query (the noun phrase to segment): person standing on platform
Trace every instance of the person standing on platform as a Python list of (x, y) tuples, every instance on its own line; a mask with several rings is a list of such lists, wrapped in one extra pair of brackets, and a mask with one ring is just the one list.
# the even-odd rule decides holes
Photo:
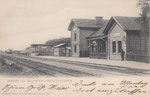
[(123, 49), (121, 49), (121, 57), (122, 61), (124, 61), (124, 57), (125, 53)]

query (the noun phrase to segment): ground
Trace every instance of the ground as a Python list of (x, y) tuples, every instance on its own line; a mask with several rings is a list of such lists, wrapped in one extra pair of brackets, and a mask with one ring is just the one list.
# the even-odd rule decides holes
[(37, 71), (30, 68), (24, 66), (16, 63), (10, 64), (9, 65), (7, 61), (9, 61), (1, 57), (0, 58), (0, 73), (1, 75), (14, 76), (38, 76), (42, 74)]
[[(24, 56), (8, 55), (4, 55), (0, 57), (0, 74), (4, 75), (13, 76), (42, 76), (61, 77), (103, 77), (122, 76), (149, 76), (150, 74), (150, 70), (143, 65), (143, 66), (137, 64), (130, 66), (131, 64), (129, 66), (129, 62), (126, 62), (125, 61), (123, 66), (122, 63), (118, 62), (113, 62), (113, 61), (105, 63), (103, 62), (107, 61), (98, 60), (95, 63), (96, 59), (90, 59), (74, 58), (66, 59), (68, 58), (56, 57), (36, 57)], [(127, 63), (127, 65), (125, 65), (125, 63)]]

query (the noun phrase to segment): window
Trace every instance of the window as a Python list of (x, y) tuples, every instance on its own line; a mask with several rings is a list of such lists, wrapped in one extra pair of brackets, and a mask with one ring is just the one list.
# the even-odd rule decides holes
[(94, 46), (92, 44), (92, 48), (91, 46), (92, 49), (92, 52), (94, 52)]
[(98, 46), (97, 41), (93, 40), (95, 41), (92, 41), (92, 52), (96, 52), (97, 50), (97, 44)]
[(88, 47), (90, 45), (90, 41), (88, 39), (87, 41)]
[(118, 53), (120, 53), (122, 48), (122, 42), (120, 41), (118, 41)]
[(101, 40), (102, 41), (99, 41), (98, 47), (99, 45), (98, 52), (105, 52), (106, 50), (106, 45), (105, 41)]
[(114, 40), (112, 43), (112, 51), (113, 53), (116, 52), (116, 42)]
[(96, 52), (96, 46), (92, 46), (92, 51), (93, 53)]
[(76, 41), (77, 35), (78, 34), (74, 33), (74, 41)]
[(78, 52), (77, 51), (77, 47), (78, 46), (74, 45), (74, 53)]
[(96, 52), (96, 46), (93, 47), (93, 52)]

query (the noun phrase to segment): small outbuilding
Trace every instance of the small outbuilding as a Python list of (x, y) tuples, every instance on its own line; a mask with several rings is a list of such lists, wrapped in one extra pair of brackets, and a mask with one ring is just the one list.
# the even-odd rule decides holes
[[(55, 46), (54, 46), (53, 50), (54, 54), (54, 56), (70, 56), (71, 50), (72, 49), (69, 50), (70, 47), (69, 47), (67, 43), (63, 43), (59, 44)], [(67, 50), (67, 48), (68, 48), (68, 49)]]

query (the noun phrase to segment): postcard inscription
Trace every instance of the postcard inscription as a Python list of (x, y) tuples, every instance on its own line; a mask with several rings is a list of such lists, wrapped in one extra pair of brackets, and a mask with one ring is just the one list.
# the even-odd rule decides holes
[[(2, 95), (39, 95), (48, 95), (52, 93), (50, 92), (61, 92), (65, 93), (69, 92), (76, 93), (96, 93), (106, 95), (112, 95), (117, 93), (122, 94), (129, 95), (146, 94), (150, 92), (146, 89), (149, 85), (148, 82), (147, 82), (143, 80), (132, 81), (130, 80), (122, 80), (116, 83), (117, 82), (109, 81), (111, 82), (98, 81), (94, 80), (90, 81), (79, 79), (81, 80), (70, 80), (62, 81), (58, 82), (49, 80), (41, 80), (33, 83), (26, 80), (8, 80), (8, 82), (1, 87)], [(23, 83), (25, 84), (20, 84)]]

